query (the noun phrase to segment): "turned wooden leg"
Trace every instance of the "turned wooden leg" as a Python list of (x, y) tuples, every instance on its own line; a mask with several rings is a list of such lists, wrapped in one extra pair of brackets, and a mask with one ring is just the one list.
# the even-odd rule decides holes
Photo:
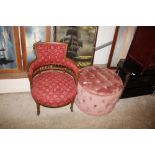
[(37, 114), (39, 117), (40, 113), (40, 104), (36, 103), (37, 109)]
[(70, 108), (71, 112), (73, 112), (73, 106), (74, 102), (72, 102)]

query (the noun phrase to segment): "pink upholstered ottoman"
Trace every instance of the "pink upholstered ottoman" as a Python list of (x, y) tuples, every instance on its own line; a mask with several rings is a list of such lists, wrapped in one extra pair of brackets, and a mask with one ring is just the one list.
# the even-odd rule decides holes
[(80, 74), (78, 86), (78, 93), (75, 102), (79, 109), (84, 112), (91, 115), (101, 115), (106, 114), (112, 111), (121, 94), (123, 86), (123, 84), (121, 80), (117, 74), (113, 71), (109, 69), (105, 68), (101, 68), (96, 66), (91, 66), (89, 67), (88, 67), (81, 69)]

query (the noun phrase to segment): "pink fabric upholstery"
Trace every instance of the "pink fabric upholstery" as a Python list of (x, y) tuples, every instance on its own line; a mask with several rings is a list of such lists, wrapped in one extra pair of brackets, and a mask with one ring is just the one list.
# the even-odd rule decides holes
[(33, 98), (34, 98), (40, 103), (44, 105), (55, 107), (64, 105), (74, 100), (76, 93), (76, 87), (74, 79), (68, 74), (64, 72), (61, 72), (53, 71), (51, 72), (46, 72), (42, 73), (34, 78), (33, 81), (33, 87), (31, 91), (32, 93)]
[(36, 50), (37, 59), (30, 64), (29, 71), (29, 77), (31, 84), (31, 91), (32, 95), (36, 102), (43, 105), (47, 106), (56, 107), (68, 104), (70, 102), (74, 101), (74, 99), (76, 95), (77, 88), (75, 80), (73, 77), (63, 71), (49, 71), (43, 72), (33, 78), (32, 77), (34, 71), (38, 68), (43, 66), (52, 64), (65, 66), (66, 67), (72, 70), (75, 75), (78, 76), (79, 71), (76, 65), (70, 60), (66, 58), (66, 55), (67, 45), (63, 43), (37, 43), (39, 44), (35, 44), (35, 52)]
[(78, 93), (76, 99), (76, 103), (79, 108), (80, 109), (84, 112), (91, 115), (102, 115), (111, 112), (120, 96), (123, 86), (121, 79), (116, 75), (114, 71), (110, 70), (110, 69), (91, 66), (92, 67), (88, 67), (81, 69), (80, 74), (78, 86)]

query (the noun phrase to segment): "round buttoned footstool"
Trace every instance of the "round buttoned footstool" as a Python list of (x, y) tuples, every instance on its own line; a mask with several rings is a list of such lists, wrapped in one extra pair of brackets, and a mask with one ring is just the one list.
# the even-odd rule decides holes
[(80, 73), (78, 85), (78, 91), (77, 96), (75, 102), (79, 109), (85, 113), (87, 114), (94, 115), (101, 115), (106, 114), (112, 111), (121, 94), (123, 88), (123, 84), (120, 78), (114, 71), (107, 68), (103, 68), (95, 66), (90, 66), (80, 70)]

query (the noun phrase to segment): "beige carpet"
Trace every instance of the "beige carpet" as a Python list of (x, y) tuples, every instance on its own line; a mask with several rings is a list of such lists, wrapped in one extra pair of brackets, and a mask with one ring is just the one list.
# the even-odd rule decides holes
[(40, 116), (36, 116), (36, 106), (30, 94), (31, 93), (16, 93), (12, 94), (0, 94), (0, 128), (62, 128), (85, 128), (89, 129), (100, 128), (98, 129), (107, 128), (155, 128), (155, 97), (149, 96), (151, 95), (144, 96), (125, 99), (121, 99), (117, 104), (113, 112), (107, 115), (98, 117), (91, 116), (87, 115), (82, 112), (74, 105), (74, 111), (72, 114), (70, 111), (69, 106), (64, 107), (60, 108), (51, 108), (41, 107), (41, 112)]

